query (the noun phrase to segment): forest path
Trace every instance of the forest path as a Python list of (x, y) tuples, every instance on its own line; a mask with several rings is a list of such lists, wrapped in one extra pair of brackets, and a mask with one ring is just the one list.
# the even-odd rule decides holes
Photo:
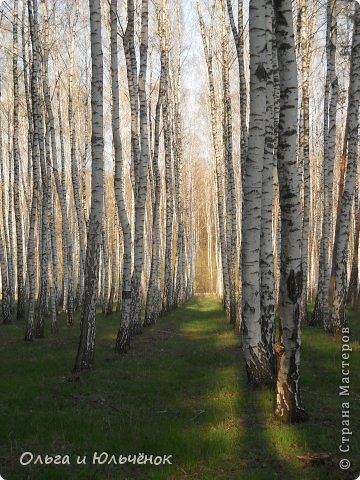
[[(79, 381), (70, 381), (69, 373), (74, 361), (79, 333), (78, 326), (68, 330), (62, 320), (58, 334), (30, 344), (22, 341), (23, 325), (0, 326), (0, 351), (3, 372), (10, 372), (2, 384), (4, 393), (0, 398), (0, 410), (2, 414), (0, 453), (0, 474), (7, 480), (71, 480), (169, 480), (186, 479), (209, 480), (270, 480), (280, 478), (310, 480), (356, 478), (356, 476), (345, 477), (335, 464), (304, 466), (295, 456), (309, 452), (336, 452), (339, 421), (338, 413), (339, 399), (334, 389), (337, 367), (335, 360), (340, 343), (317, 329), (305, 329), (302, 373), (305, 405), (311, 416), (311, 423), (288, 426), (277, 425), (273, 418), (273, 389), (252, 390), (248, 388), (239, 339), (225, 319), (221, 303), (214, 297), (198, 297), (159, 319), (157, 324), (133, 339), (130, 352), (120, 357), (112, 353), (118, 325), (117, 314), (104, 318), (99, 314), (97, 320), (96, 363), (93, 370), (82, 375)], [(171, 455), (172, 465), (92, 464), (93, 452), (106, 452), (110, 455)], [(37, 455), (70, 454), (71, 466), (45, 465), (20, 466), (19, 459), (23, 451), (30, 451)], [(359, 401), (352, 404), (354, 420), (360, 416)], [(76, 465), (76, 455), (87, 456), (86, 465)], [(359, 445), (354, 433), (352, 445), (355, 453)], [(354, 359), (354, 375), (360, 370)]]

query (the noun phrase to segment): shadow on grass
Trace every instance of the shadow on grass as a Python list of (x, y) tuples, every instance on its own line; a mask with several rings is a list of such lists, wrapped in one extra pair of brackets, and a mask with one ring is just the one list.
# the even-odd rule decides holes
[[(338, 344), (320, 331), (305, 329), (304, 336), (302, 378), (305, 405), (310, 414), (310, 423), (287, 426), (277, 424), (273, 418), (273, 392), (268, 389), (253, 390), (248, 388), (239, 340), (233, 333), (225, 320), (220, 303), (209, 297), (194, 300), (163, 318), (152, 328), (134, 338), (130, 352), (121, 358), (112, 353), (118, 325), (118, 316), (98, 317), (96, 364), (93, 371), (83, 375), (78, 383), (65, 382), (75, 356), (79, 331), (77, 326), (70, 330), (62, 325), (58, 334), (30, 345), (17, 341), (20, 329), (7, 330), (7, 344), (1, 348), (4, 358), (3, 367), (9, 374), (4, 385), (6, 395), (0, 400), (3, 416), (0, 450), (4, 479), (69, 479), (158, 480), (179, 479), (268, 480), (282, 478), (291, 480), (352, 479), (357, 477), (340, 471), (336, 464), (309, 466), (301, 463), (295, 456), (310, 452), (336, 453), (339, 429), (337, 386), (334, 379)], [(127, 455), (143, 452), (149, 455), (172, 455), (173, 465), (164, 467), (123, 465), (91, 465), (93, 451)], [(30, 451), (41, 454), (69, 453), (74, 460), (77, 455), (88, 455), (89, 462), (85, 465), (57, 466), (34, 465), (30, 467), (20, 467), (18, 461), (21, 451)]]

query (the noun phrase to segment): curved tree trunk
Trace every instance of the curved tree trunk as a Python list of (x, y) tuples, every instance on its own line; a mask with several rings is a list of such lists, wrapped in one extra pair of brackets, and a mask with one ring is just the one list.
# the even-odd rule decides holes
[(115, 157), (115, 166), (114, 185), (115, 195), (119, 217), (123, 234), (124, 248), (122, 283), (122, 289), (121, 293), (122, 299), (121, 320), (114, 350), (118, 353), (126, 352), (130, 345), (130, 321), (131, 291), (132, 235), (124, 199), (124, 175), (121, 140), (120, 134), (119, 105), (119, 94), (117, 33), (117, 0), (112, 0), (110, 10), (111, 42), (111, 77), (112, 99), (112, 128)]

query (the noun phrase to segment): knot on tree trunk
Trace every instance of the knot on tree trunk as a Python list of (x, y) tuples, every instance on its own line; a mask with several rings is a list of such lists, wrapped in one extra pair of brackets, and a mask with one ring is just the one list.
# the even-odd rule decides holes
[(274, 350), (277, 356), (281, 357), (285, 351), (285, 346), (280, 342), (276, 342), (274, 345)]
[(295, 304), (298, 300), (301, 295), (302, 289), (302, 271), (301, 269), (296, 272), (293, 271), (295, 270), (291, 270), (289, 275), (287, 279), (287, 284), (288, 296), (291, 301)]
[(267, 78), (267, 72), (263, 64), (264, 63), (259, 63), (255, 72), (255, 74), (260, 81), (268, 79)]

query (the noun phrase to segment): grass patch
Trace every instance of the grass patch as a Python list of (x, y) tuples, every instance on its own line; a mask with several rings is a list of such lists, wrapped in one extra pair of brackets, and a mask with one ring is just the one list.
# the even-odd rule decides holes
[[(309, 422), (290, 426), (280, 425), (273, 420), (273, 392), (269, 389), (251, 390), (247, 386), (239, 339), (235, 336), (225, 320), (221, 305), (215, 298), (196, 298), (160, 320), (157, 325), (134, 338), (130, 352), (118, 358), (113, 352), (118, 325), (117, 314), (104, 318), (99, 313), (97, 324), (96, 364), (93, 371), (82, 375), (79, 382), (67, 382), (75, 357), (80, 327), (67, 328), (64, 319), (60, 317), (58, 333), (32, 343), (23, 343), (24, 324), (0, 325), (1, 384), (0, 399), (0, 474), (7, 480), (34, 479), (119, 480), (134, 479), (265, 480), (278, 479), (355, 479), (360, 472), (358, 458), (360, 425), (359, 356), (360, 319), (351, 314), (352, 335), (351, 376), (351, 451), (346, 457), (352, 461), (353, 468), (345, 473), (340, 470), (338, 446), (341, 440), (341, 400), (337, 392), (341, 374), (341, 340), (326, 334), (317, 328), (303, 328), (302, 383), (304, 404), (310, 416)], [(172, 466), (132, 465), (92, 465), (92, 455), (94, 451), (120, 455), (139, 454), (172, 455)], [(20, 466), (19, 459), (23, 451), (30, 451), (37, 455), (70, 454), (71, 465), (42, 465)], [(328, 452), (334, 459), (323, 465), (304, 465), (295, 456), (310, 453)], [(76, 465), (76, 455), (87, 455), (87, 465)]]

